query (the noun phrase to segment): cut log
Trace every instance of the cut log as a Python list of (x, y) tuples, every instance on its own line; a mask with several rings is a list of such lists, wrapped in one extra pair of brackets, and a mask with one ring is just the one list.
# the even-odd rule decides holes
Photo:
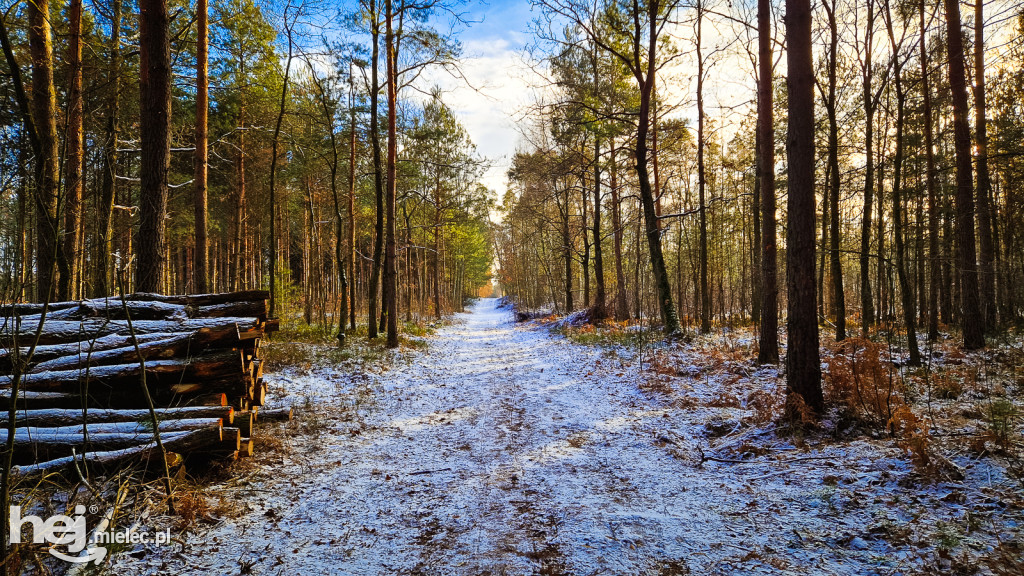
[[(46, 321), (39, 339), (39, 344), (47, 345), (72, 343), (110, 335), (127, 335), (131, 333), (126, 320), (110, 320), (93, 318), (79, 321), (67, 320)], [(223, 318), (199, 318), (179, 320), (145, 320), (131, 321), (136, 335), (160, 333), (192, 333), (204, 328), (222, 328), (226, 326), (237, 325), (239, 331), (260, 326), (261, 322), (256, 318), (227, 317)], [(0, 325), (0, 339), (9, 339), (17, 335), (23, 345), (35, 338), (39, 322), (24, 321), (31, 317), (22, 317), (13, 322), (8, 321)]]
[[(156, 441), (133, 447), (119, 450), (89, 452), (77, 455), (77, 460), (102, 469), (110, 469), (124, 465), (130, 461), (146, 459), (158, 453)], [(222, 441), (221, 427), (212, 427), (181, 434), (171, 437), (163, 435), (161, 439), (166, 452), (188, 453)], [(68, 456), (39, 463), (12, 467), (11, 473), (16, 477), (27, 477), (60, 472), (73, 466), (76, 458)]]
[(216, 444), (218, 450), (222, 450), (226, 452), (237, 452), (241, 447), (241, 434), (239, 429), (234, 427), (222, 427), (222, 439), (218, 446)]
[[(86, 318), (102, 318), (123, 320), (129, 317), (133, 320), (153, 320), (184, 319), (188, 316), (184, 306), (154, 301), (134, 301), (123, 303), (117, 299), (94, 299), (81, 301), (78, 305), (57, 310), (47, 315), (47, 320), (80, 320)], [(124, 309), (127, 308), (127, 317)]]
[[(162, 383), (166, 386), (186, 380), (211, 382), (243, 376), (241, 354), (237, 349), (206, 354), (190, 359), (174, 359), (149, 361), (145, 363), (146, 368), (147, 384), (154, 385)], [(139, 362), (91, 367), (87, 370), (83, 369), (60, 370), (22, 375), (21, 389), (35, 391), (77, 391), (82, 383), (103, 383), (110, 387), (129, 386), (134, 385), (137, 389), (142, 371)], [(0, 376), (0, 388), (10, 388), (12, 381), (12, 376)]]
[(256, 301), (243, 301), (209, 305), (204, 306), (196, 305), (187, 305), (184, 309), (188, 316), (192, 318), (244, 317), (253, 317), (265, 320), (268, 312), (268, 308), (266, 300), (258, 300)]
[(257, 417), (258, 421), (287, 421), (292, 419), (293, 415), (293, 408), (289, 407), (290, 408), (283, 408), (266, 410), (264, 409), (259, 410)]
[[(55, 427), (20, 427), (16, 429), (16, 440), (21, 434), (31, 439), (49, 437), (83, 435), (87, 427), (90, 438), (110, 434), (117, 434), (131, 436), (147, 435), (152, 433), (152, 425), (148, 419), (132, 422), (121, 421), (98, 423), (91, 423), (86, 426), (79, 424)], [(197, 429), (223, 425), (223, 418), (184, 418), (158, 421), (160, 433), (189, 431)]]
[(226, 393), (211, 393), (209, 394), (205, 394), (199, 395), (193, 398), (189, 405), (198, 406), (219, 406), (223, 407), (228, 405)]
[[(0, 316), (4, 317), (28, 315), (31, 314), (41, 314), (44, 308), (44, 304), (40, 303), (16, 303), (0, 305)], [(74, 301), (59, 302), (51, 303), (46, 306), (49, 311), (54, 311), (77, 306), (80, 302)]]
[[(71, 434), (42, 432), (49, 429), (35, 429), (30, 433), (29, 429), (17, 429), (14, 438), (14, 461), (19, 464), (39, 460), (46, 460), (70, 455), (73, 450), (79, 453), (84, 452), (85, 438), (83, 434)], [(120, 450), (156, 441), (152, 432), (134, 434), (107, 433), (103, 434), (88, 434), (89, 449), (100, 451)], [(161, 435), (162, 440), (169, 440), (189, 432), (171, 432)], [(0, 428), (0, 442), (7, 442), (7, 431)]]
[[(90, 340), (81, 340), (68, 343), (44, 345), (36, 346), (31, 359), (33, 364), (39, 363), (68, 356), (78, 356), (91, 349), (94, 354), (98, 352), (132, 345), (133, 341), (129, 335), (113, 334)], [(175, 337), (180, 335), (172, 333), (154, 333), (150, 334), (138, 335), (139, 344)], [(9, 348), (0, 349), (0, 371), (9, 372), (12, 366), (12, 360)], [(29, 349), (22, 340), (19, 352), (22, 359), (28, 355)]]
[[(33, 409), (60, 408), (68, 409), (73, 408), (81, 408), (82, 402), (80, 396), (76, 394), (53, 392), (38, 392), (21, 390), (18, 395), (17, 406), (18, 410)], [(0, 408), (9, 412), (11, 401), (11, 389), (0, 389)]]
[(124, 296), (126, 300), (146, 300), (185, 305), (204, 306), (238, 302), (267, 300), (271, 297), (269, 291), (261, 290), (251, 290), (226, 293), (188, 295), (166, 295), (151, 293), (136, 293)]
[(238, 452), (239, 457), (244, 458), (253, 456), (254, 450), (254, 444), (252, 438), (242, 438), (240, 444), (240, 448)]
[(259, 381), (252, 389), (248, 398), (250, 406), (262, 406), (265, 402), (267, 389), (265, 384)]
[(241, 411), (236, 414), (232, 422), (228, 423), (233, 427), (237, 427), (243, 437), (248, 437), (252, 435), (254, 420), (254, 414), (250, 411)]
[[(101, 351), (90, 350), (87, 346), (76, 354), (41, 362), (31, 367), (27, 372), (35, 373), (78, 368), (80, 367), (127, 363), (137, 359), (138, 354), (133, 343), (129, 343), (127, 346)], [(192, 336), (188, 334), (174, 334), (167, 338), (138, 344), (139, 352), (148, 360), (169, 359), (182, 355)]]
[[(51, 427), (70, 426), (81, 424), (83, 417), (82, 409), (40, 409), (36, 410), (19, 410), (16, 417), (16, 426)], [(226, 406), (187, 406), (172, 408), (155, 408), (159, 420), (207, 418), (220, 418), (230, 425), (234, 420), (234, 408)], [(115, 422), (145, 422), (151, 417), (148, 409), (122, 409), (93, 408), (87, 411), (87, 421), (91, 424)], [(0, 426), (6, 426), (9, 420), (9, 413), (0, 411)]]

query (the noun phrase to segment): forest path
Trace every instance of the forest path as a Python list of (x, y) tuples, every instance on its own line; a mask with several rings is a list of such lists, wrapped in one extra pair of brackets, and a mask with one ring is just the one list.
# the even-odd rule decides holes
[[(155, 554), (119, 555), (113, 573), (347, 575), (440, 574), (672, 574), (730, 572), (731, 562), (754, 562), (753, 571), (802, 573), (819, 563), (828, 549), (817, 545), (770, 566), (776, 547), (804, 546), (791, 527), (835, 533), (864, 521), (816, 513), (812, 491), (785, 483), (761, 466), (732, 467), (731, 471), (697, 469), (692, 443), (702, 432), (707, 415), (672, 407), (639, 391), (636, 371), (613, 350), (575, 345), (540, 328), (515, 326), (494, 299), (483, 299), (432, 338), (428, 351), (405, 354), (380, 374), (352, 374), (326, 366), (305, 373), (285, 371), (268, 378), (275, 398), (310, 403), (290, 429), (304, 427), (305, 433), (284, 437), (284, 448), (256, 458), (252, 471), (221, 486), (226, 496), (244, 501), (249, 511), (182, 536), (182, 553), (154, 550)], [(769, 528), (789, 524), (781, 533)]]

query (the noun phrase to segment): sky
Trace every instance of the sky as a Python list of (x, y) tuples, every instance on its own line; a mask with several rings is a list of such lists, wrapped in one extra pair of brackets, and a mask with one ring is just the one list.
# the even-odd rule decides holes
[(528, 0), (492, 0), (488, 2), (471, 0), (464, 8), (465, 18), (473, 22), (459, 34), (463, 47), (463, 56), (460, 61), (464, 81), (448, 77), (439, 77), (435, 79), (446, 91), (443, 99), (454, 110), (469, 133), (481, 155), (492, 162), (483, 180), (484, 185), (495, 191), (499, 200), (506, 189), (506, 173), (520, 137), (515, 126), (516, 113), (529, 101), (530, 75), (524, 63), (522, 52), (530, 40), (529, 26), (533, 17)]
[[(524, 51), (532, 40), (531, 23), (539, 15), (532, 11), (529, 0), (469, 0), (464, 9), (466, 19), (473, 22), (458, 35), (463, 45), (463, 56), (460, 60), (464, 80), (436, 75), (429, 79), (446, 89), (444, 100), (456, 113), (477, 146), (480, 154), (492, 162), (483, 180), (484, 185), (496, 192), (499, 201), (507, 186), (506, 174), (521, 137), (515, 125), (525, 108), (533, 102), (536, 89), (543, 81), (528, 65)], [(754, 91), (747, 56), (736, 53), (735, 46), (729, 55), (710, 72), (706, 88), (707, 109), (718, 111), (740, 107), (751, 99)], [(695, 69), (688, 54), (660, 74), (662, 97), (675, 111), (669, 115), (689, 118), (695, 124), (696, 118), (692, 84)], [(710, 24), (706, 30), (706, 49), (727, 43), (724, 37), (736, 35)], [(681, 38), (688, 38), (693, 31), (680, 27), (674, 35)], [(685, 41), (684, 50), (692, 49)]]

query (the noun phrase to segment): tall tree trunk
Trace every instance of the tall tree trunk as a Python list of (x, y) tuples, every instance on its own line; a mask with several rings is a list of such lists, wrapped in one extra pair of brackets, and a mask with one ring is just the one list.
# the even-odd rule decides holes
[(369, 0), (371, 23), (372, 48), (370, 100), (371, 113), (370, 120), (370, 129), (374, 175), (375, 199), (375, 217), (373, 259), (368, 288), (368, 338), (373, 339), (378, 336), (378, 296), (383, 258), (384, 230), (384, 176), (381, 155), (378, 118), (379, 112), (378, 98), (380, 89), (379, 80), (379, 29), (377, 0)]
[[(878, 289), (878, 304), (876, 312), (876, 319), (879, 323), (890, 321), (890, 312), (888, 304), (888, 284), (886, 280), (887, 261), (885, 257), (886, 251), (885, 219), (884, 170), (884, 146), (879, 146), (876, 156), (877, 177), (875, 194), (876, 198), (876, 210), (875, 219), (878, 255), (876, 265), (876, 285)], [(888, 134), (888, 113), (885, 122), (882, 127), (881, 134)]]
[(900, 45), (896, 40), (889, 0), (885, 1), (885, 15), (887, 28), (895, 64), (893, 75), (897, 100), (896, 119), (895, 149), (893, 163), (892, 190), (894, 238), (896, 253), (896, 265), (897, 277), (900, 287), (903, 318), (907, 333), (910, 366), (920, 366), (921, 360), (916, 335), (916, 313), (913, 296), (907, 272), (906, 259), (904, 212), (902, 201), (902, 168), (904, 156), (903, 147), (905, 105), (906, 97), (903, 87), (902, 78), (903, 63), (900, 59)]
[(385, 17), (386, 29), (387, 92), (388, 110), (387, 157), (386, 226), (383, 297), (386, 305), (387, 325), (386, 347), (395, 349), (399, 344), (397, 323), (398, 319), (396, 243), (396, 185), (397, 163), (397, 82), (398, 48), (392, 21), (395, 15), (393, 9), (393, 0), (385, 0), (386, 13)]
[(78, 271), (76, 264), (80, 241), (80, 227), (82, 212), (83, 175), (83, 103), (82, 80), (82, 0), (71, 0), (68, 10), (69, 18), (68, 65), (68, 123), (66, 133), (66, 153), (63, 255), (60, 260), (61, 268), (58, 291), (58, 299), (69, 300), (77, 297)]
[[(755, 125), (754, 166), (754, 178), (750, 208), (752, 220), (752, 232), (750, 240), (751, 290), (751, 323), (756, 327), (760, 325), (761, 293), (762, 274), (761, 269), (761, 217), (760, 213), (761, 193), (761, 173), (759, 164), (761, 155), (760, 132), (760, 127)], [(760, 81), (756, 80), (758, 98), (760, 94)], [(680, 252), (681, 250), (681, 230), (680, 232)]]
[(98, 216), (98, 245), (94, 255), (96, 259), (93, 271), (93, 296), (98, 297), (110, 295), (112, 288), (109, 283), (110, 274), (109, 255), (114, 251), (111, 241), (114, 203), (116, 192), (117, 140), (119, 131), (121, 63), (120, 38), (122, 0), (112, 0), (111, 5), (110, 51), (107, 81), (110, 92), (107, 103), (105, 128), (101, 192), (97, 208)]
[(623, 266), (623, 225), (621, 217), (621, 208), (618, 190), (617, 171), (617, 149), (613, 138), (611, 142), (610, 157), (610, 182), (612, 209), (613, 245), (616, 275), (615, 318), (620, 321), (629, 319), (630, 316), (626, 296), (626, 284)]
[(810, 0), (786, 0), (786, 26), (788, 77), (788, 117), (787, 154), (789, 165), (787, 211), (788, 215), (787, 242), (788, 343), (786, 360), (787, 392), (791, 395), (798, 394), (806, 405), (819, 414), (823, 411), (819, 349), (819, 335), (815, 304), (814, 266), (815, 262), (814, 115), (812, 44)]
[(569, 192), (569, 187), (566, 183), (564, 187), (564, 204), (560, 207), (561, 225), (561, 233), (562, 251), (564, 264), (565, 282), (565, 302), (567, 315), (572, 312), (574, 308), (573, 295), (572, 266), (572, 252), (571, 239), (569, 225), (569, 212), (571, 199)]
[(581, 204), (581, 229), (584, 245), (584, 249), (581, 261), (583, 284), (583, 308), (589, 308), (591, 300), (590, 267), (591, 247), (590, 230), (587, 225), (587, 221), (589, 209), (589, 199), (590, 191), (587, 186), (585, 172), (580, 176)]
[(829, 251), (833, 296), (833, 311), (835, 319), (836, 342), (846, 339), (846, 311), (840, 251), (840, 218), (839, 209), (840, 177), (838, 157), (838, 130), (836, 93), (838, 57), (837, 52), (839, 37), (836, 16), (836, 1), (823, 4), (828, 14), (830, 34), (828, 77), (828, 93), (826, 109), (829, 125), (828, 158), (830, 181), (829, 185), (830, 239)]
[[(340, 346), (345, 344), (345, 329), (348, 313), (348, 279), (346, 275), (346, 270), (348, 266), (342, 211), (337, 181), (339, 168), (339, 160), (338, 145), (334, 122), (334, 109), (329, 103), (327, 94), (322, 85), (317, 82), (320, 94), (320, 101), (331, 145), (331, 160), (329, 166), (330, 182), (334, 211), (335, 235), (335, 261), (338, 287), (341, 297), (338, 312), (338, 329), (336, 336)], [(351, 147), (349, 182), (350, 188), (354, 186), (354, 140)], [(352, 95), (350, 82), (350, 112), (352, 109)], [(354, 139), (354, 128), (351, 135)]]
[(356, 265), (355, 234), (355, 196), (356, 174), (356, 115), (354, 89), (354, 79), (350, 68), (349, 84), (350, 96), (349, 108), (350, 122), (349, 171), (349, 183), (347, 213), (348, 211), (347, 249), (349, 273), (349, 296), (348, 300), (349, 308), (348, 312), (350, 329), (354, 331), (356, 327), (356, 281), (355, 277)]
[(435, 319), (440, 320), (442, 316), (441, 295), (441, 247), (440, 234), (442, 230), (443, 216), (441, 200), (441, 191), (440, 174), (438, 172), (436, 176), (434, 197), (435, 209), (434, 214), (435, 214), (433, 230), (433, 249), (434, 253), (433, 264), (433, 287), (434, 313)]
[(992, 189), (988, 165), (985, 72), (984, 44), (984, 0), (974, 0), (975, 17), (974, 63), (975, 67), (974, 97), (975, 103), (975, 134), (977, 149), (977, 218), (978, 222), (981, 304), (985, 330), (993, 333), (997, 324), (998, 299), (996, 294), (994, 261), (996, 248), (993, 243), (993, 212), (991, 201)]
[[(595, 135), (594, 150), (594, 204), (593, 227), (594, 253), (594, 269), (596, 289), (595, 297), (591, 313), (591, 319), (595, 321), (603, 320), (607, 317), (606, 304), (607, 297), (604, 276), (604, 267), (601, 243), (601, 184), (600, 161), (600, 137)], [(595, 83), (596, 79), (596, 65), (595, 67)]]
[(29, 3), (29, 43), (32, 62), (31, 102), (35, 128), (38, 142), (35, 165), (37, 255), (36, 286), (36, 299), (40, 301), (50, 301), (54, 298), (56, 265), (58, 253), (59, 226), (57, 211), (59, 177), (56, 96), (54, 84), (53, 58), (49, 4), (49, 0), (39, 0)]
[[(276, 315), (278, 263), (278, 231), (277, 226), (278, 212), (276, 196), (276, 180), (278, 161), (278, 152), (281, 129), (286, 111), (287, 97), (293, 52), (292, 26), (288, 21), (289, 16), (287, 6), (283, 17), (288, 46), (287, 56), (279, 102), (279, 107), (272, 139), (269, 184), (270, 223), (270, 294), (268, 314), (272, 317)], [(285, 257), (286, 267), (289, 267), (289, 258)], [(290, 233), (285, 236), (290, 237)]]
[(776, 201), (775, 190), (775, 148), (773, 106), (773, 80), (772, 59), (771, 0), (758, 0), (759, 81), (758, 86), (758, 127), (757, 136), (759, 140), (758, 170), (760, 178), (760, 208), (762, 225), (760, 243), (762, 252), (761, 263), (761, 305), (758, 362), (762, 364), (775, 364), (779, 361), (778, 338), (778, 309)]
[(136, 278), (136, 290), (147, 292), (161, 292), (163, 288), (163, 275), (165, 259), (165, 224), (168, 190), (168, 174), (170, 159), (171, 83), (169, 20), (166, 0), (139, 0), (140, 18), (139, 43), (140, 47), (140, 111), (141, 153), (140, 220), (135, 252), (137, 261)]
[(704, 65), (702, 51), (703, 0), (697, 2), (696, 36), (697, 72), (697, 105), (698, 117), (697, 140), (698, 195), (699, 209), (699, 251), (701, 316), (700, 332), (706, 335), (711, 329), (711, 296), (708, 279), (708, 237), (706, 194), (706, 171), (704, 155), (705, 144), (704, 135), (704, 125), (705, 121), (703, 99)]
[(197, 293), (205, 293), (209, 291), (208, 248), (207, 220), (208, 216), (207, 204), (208, 142), (208, 96), (209, 88), (208, 65), (208, 9), (207, 0), (197, 0), (197, 54), (196, 77), (197, 81), (196, 102), (194, 171), (193, 194), (195, 230), (194, 263), (193, 267), (194, 289)]
[(244, 88), (240, 91), (237, 124), (238, 135), (237, 162), (237, 198), (234, 217), (234, 235), (230, 265), (230, 286), (232, 290), (241, 289), (244, 283), (243, 256), (245, 252), (244, 245), (245, 208), (246, 200), (245, 127), (245, 92)]
[(923, 100), (922, 119), (924, 123), (924, 136), (926, 163), (926, 182), (928, 209), (928, 265), (929, 273), (927, 331), (929, 341), (938, 341), (939, 296), (941, 281), (941, 255), (939, 245), (939, 209), (936, 190), (936, 170), (934, 154), (931, 97), (929, 82), (929, 61), (926, 41), (925, 0), (921, 0), (918, 5), (920, 22), (919, 57), (921, 68), (921, 89)]
[(862, 335), (866, 337), (875, 319), (875, 314), (870, 277), (870, 255), (872, 224), (872, 204), (874, 189), (874, 163), (873, 152), (874, 130), (874, 118), (876, 102), (872, 86), (872, 64), (874, 17), (874, 0), (866, 0), (867, 24), (865, 33), (864, 60), (862, 67), (862, 95), (864, 102), (865, 122), (864, 126), (865, 164), (864, 199), (861, 232), (861, 241), (859, 258), (861, 301)]
[[(644, 217), (645, 229), (661, 319), (666, 333), (670, 335), (680, 332), (679, 321), (673, 301), (661, 243), (661, 228), (648, 168), (648, 150), (647, 141), (651, 124), (651, 103), (653, 87), (657, 68), (656, 59), (659, 26), (658, 21), (659, 2), (649, 2), (647, 6), (649, 31), (648, 36), (646, 71), (641, 66), (639, 49), (635, 50), (636, 54), (634, 62), (640, 91), (640, 105), (638, 113), (638, 129), (634, 151), (640, 196)], [(642, 30), (636, 29), (638, 37)]]
[(951, 90), (954, 116), (954, 141), (956, 161), (956, 235), (958, 242), (960, 298), (963, 344), (966, 349), (984, 348), (984, 319), (981, 313), (978, 295), (978, 272), (976, 263), (971, 145), (970, 131), (968, 121), (968, 104), (959, 0), (944, 0), (946, 15), (948, 40), (949, 80)]

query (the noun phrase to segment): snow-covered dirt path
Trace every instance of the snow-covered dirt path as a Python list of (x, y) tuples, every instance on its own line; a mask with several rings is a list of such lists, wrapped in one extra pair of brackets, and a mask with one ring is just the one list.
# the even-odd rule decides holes
[(249, 473), (219, 488), (225, 496), (245, 501), (245, 512), (182, 536), (175, 548), (117, 557), (112, 573), (345, 575), (622, 574), (901, 574), (912, 553), (878, 533), (914, 520), (914, 507), (895, 482), (908, 468), (900, 451), (872, 446), (870, 459), (846, 454), (842, 446), (813, 454), (811, 468), (788, 446), (777, 445), (788, 457), (772, 455), (752, 464), (696, 463), (696, 446), (704, 434), (706, 417), (640, 391), (635, 368), (623, 364), (612, 350), (574, 345), (541, 329), (514, 326), (495, 300), (484, 299), (433, 338), (428, 351), (411, 353), (380, 374), (348, 374), (328, 366), (271, 376), (272, 391), (300, 404), (336, 406), (319, 416), (321, 423), (299, 435), (282, 430), (284, 449), (258, 458)]

